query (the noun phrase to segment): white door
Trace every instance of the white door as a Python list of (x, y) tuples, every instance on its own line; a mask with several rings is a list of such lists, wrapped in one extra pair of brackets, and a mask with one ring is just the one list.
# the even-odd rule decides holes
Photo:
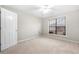
[(1, 50), (3, 50), (12, 46), (16, 44), (17, 42), (17, 15), (14, 13), (5, 9), (1, 8)]

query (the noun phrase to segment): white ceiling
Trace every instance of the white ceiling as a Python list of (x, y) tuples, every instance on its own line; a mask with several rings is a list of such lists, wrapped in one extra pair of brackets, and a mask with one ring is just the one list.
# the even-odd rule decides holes
[(76, 10), (79, 10), (79, 6), (77, 5), (64, 5), (54, 6), (50, 9), (52, 10), (46, 14), (43, 14), (40, 10), (39, 12), (40, 7), (37, 5), (2, 5), (2, 7), (3, 7), (14, 10), (16, 12), (21, 12), (31, 14), (38, 17), (47, 17), (56, 15), (68, 12)]

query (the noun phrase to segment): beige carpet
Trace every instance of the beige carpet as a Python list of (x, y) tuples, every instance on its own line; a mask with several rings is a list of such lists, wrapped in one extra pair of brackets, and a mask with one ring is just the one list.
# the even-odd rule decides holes
[(4, 53), (13, 54), (17, 53), (21, 54), (19, 53), (24, 54), (39, 54), (44, 53), (42, 54), (46, 54), (50, 53), (48, 54), (53, 53), (58, 54), (63, 53), (67, 53), (65, 54), (70, 53), (79, 53), (79, 44), (74, 43), (70, 42), (64, 41), (53, 39), (46, 38), (42, 37), (38, 38), (30, 40), (29, 40), (19, 43), (16, 45), (10, 48), (9, 48), (2, 52), (0, 53)]

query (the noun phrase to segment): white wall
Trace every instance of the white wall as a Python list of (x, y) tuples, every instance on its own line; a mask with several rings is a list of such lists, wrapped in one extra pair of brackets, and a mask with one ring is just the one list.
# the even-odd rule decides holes
[(17, 20), (18, 23), (17, 24), (18, 28), (17, 33), (18, 31), (17, 35), (18, 33), (17, 37), (18, 35), (18, 41), (28, 39), (32, 37), (33, 37), (37, 36), (41, 34), (41, 19), (36, 17), (35, 16), (30, 14), (24, 13), (20, 11), (17, 12), (17, 10), (15, 9), (10, 8), (6, 6), (0, 6), (2, 7), (9, 10), (13, 12), (16, 12), (17, 14), (18, 18), (17, 16), (18, 19)]
[(42, 21), (42, 35), (48, 35), (49, 33), (49, 27), (47, 26), (49, 26), (48, 22), (48, 18), (43, 18)]
[(64, 14), (66, 15), (66, 20), (67, 26), (66, 24), (67, 28), (67, 36), (69, 39), (79, 41), (79, 11), (76, 11), (68, 13)]
[[(67, 37), (69, 41), (70, 40), (74, 41), (79, 42), (79, 11), (77, 10), (78, 11), (74, 11), (62, 14), (63, 15), (58, 15), (61, 16), (66, 16), (66, 36), (58, 35), (52, 35), (52, 38), (54, 36), (63, 37)], [(48, 19), (46, 18), (47, 19), (43, 19), (43, 25), (42, 23), (43, 27), (42, 26), (43, 30), (42, 28), (43, 35), (49, 35), (48, 31), (49, 31), (48, 23)], [(54, 16), (57, 17), (59, 16)]]
[(41, 34), (41, 19), (38, 18), (32, 15), (21, 13), (19, 13), (18, 16), (18, 40), (22, 40), (27, 39), (31, 37), (37, 36)]

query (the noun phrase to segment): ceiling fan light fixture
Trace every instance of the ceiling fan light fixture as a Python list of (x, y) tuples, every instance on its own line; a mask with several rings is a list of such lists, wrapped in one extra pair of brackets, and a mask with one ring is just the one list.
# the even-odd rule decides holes
[(54, 5), (44, 5), (40, 6), (40, 11), (44, 14), (48, 13), (51, 9), (53, 6)]

